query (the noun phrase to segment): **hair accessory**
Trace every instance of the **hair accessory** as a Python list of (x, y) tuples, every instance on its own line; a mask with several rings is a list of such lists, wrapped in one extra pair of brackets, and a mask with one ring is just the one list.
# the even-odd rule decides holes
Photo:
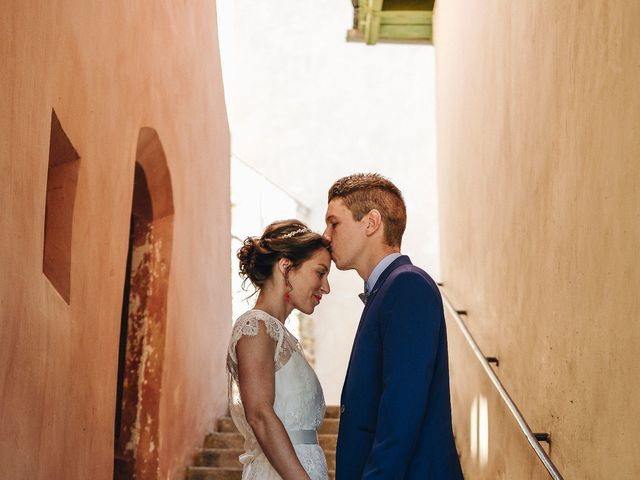
[(306, 233), (311, 231), (305, 227), (303, 227), (299, 229), (280, 236), (280, 238), (285, 239), (287, 239), (296, 236), (296, 235)]

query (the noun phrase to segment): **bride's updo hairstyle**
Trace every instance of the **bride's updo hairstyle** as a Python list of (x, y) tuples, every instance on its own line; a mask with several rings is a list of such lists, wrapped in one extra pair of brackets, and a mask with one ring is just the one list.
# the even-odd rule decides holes
[(272, 275), (274, 265), (283, 257), (291, 261), (291, 269), (296, 269), (305, 261), (321, 248), (330, 249), (328, 240), (319, 234), (312, 231), (301, 221), (293, 219), (274, 222), (267, 227), (261, 237), (248, 237), (244, 240), (243, 245), (236, 254), (239, 260), (239, 274), (253, 284), (257, 293)]

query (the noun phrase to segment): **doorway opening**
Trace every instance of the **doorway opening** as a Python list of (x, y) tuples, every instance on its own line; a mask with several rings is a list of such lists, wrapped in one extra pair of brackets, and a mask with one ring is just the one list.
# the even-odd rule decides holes
[(119, 353), (117, 395), (115, 413), (114, 479), (159, 479), (159, 410), (161, 396), (167, 309), (167, 300), (173, 229), (173, 201), (170, 175), (163, 149), (156, 131), (146, 127), (141, 129), (137, 146), (127, 263), (123, 292)]

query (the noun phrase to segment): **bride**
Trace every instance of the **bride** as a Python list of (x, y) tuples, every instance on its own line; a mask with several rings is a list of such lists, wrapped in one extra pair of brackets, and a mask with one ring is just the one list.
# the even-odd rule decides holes
[(324, 418), (325, 408), (324, 396), (317, 377), (305, 358), (297, 340), (283, 325), (293, 308), (310, 315), (330, 289), (327, 277), (330, 269), (329, 242), (320, 235), (309, 230), (303, 223), (294, 219), (271, 223), (261, 237), (248, 237), (238, 252), (241, 275), (251, 282), (259, 294), (254, 308), (241, 315), (234, 324), (228, 351), (227, 366), (229, 373), (229, 409), (234, 422), (244, 438), (245, 453), (239, 457), (244, 466), (242, 480), (294, 479), (299, 480), (328, 480), (326, 459), (317, 439), (317, 430)]

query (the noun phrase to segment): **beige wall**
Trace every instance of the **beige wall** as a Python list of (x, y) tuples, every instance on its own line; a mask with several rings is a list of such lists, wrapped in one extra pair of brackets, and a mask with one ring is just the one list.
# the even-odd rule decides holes
[[(437, 2), (436, 33), (439, 172), (442, 280), (457, 307), (469, 310), (468, 325), (484, 352), (500, 358), (499, 376), (534, 430), (551, 432), (551, 456), (567, 479), (631, 479), (640, 477), (640, 386), (636, 369), (640, 338), (639, 308), (640, 262), (638, 247), (640, 236), (640, 36), (640, 3), (635, 0), (608, 2), (603, 0), (518, 2), (449, 0)], [(512, 422), (450, 323), (452, 375), (456, 430), (467, 478), (544, 478), (531, 450), (520, 438)], [(470, 456), (470, 404), (478, 393), (487, 396), (489, 423), (489, 457), (484, 467)]]
[[(5, 2), (0, 25), (0, 90), (3, 96), (0, 105), (0, 246), (2, 252), (0, 292), (0, 478), (69, 479), (112, 479), (114, 421), (119, 332), (137, 139), (142, 126), (155, 128), (165, 153), (171, 177), (174, 204), (173, 239), (167, 306), (165, 354), (160, 410), (160, 478), (183, 478), (182, 464), (189, 460), (215, 417), (226, 409), (224, 354), (230, 326), (229, 243), (229, 141), (216, 36), (215, 3), (206, 1), (88, 2), (70, 0), (50, 2)], [(66, 303), (43, 274), (42, 263), (50, 120), (53, 107), (80, 157), (72, 240), (70, 304)]]

